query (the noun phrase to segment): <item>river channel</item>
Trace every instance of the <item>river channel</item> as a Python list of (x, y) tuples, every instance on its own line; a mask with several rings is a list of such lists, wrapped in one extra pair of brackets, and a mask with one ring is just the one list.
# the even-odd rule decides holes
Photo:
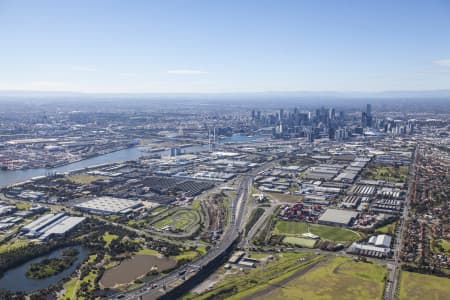
[[(0, 187), (2, 187), (25, 181), (38, 176), (45, 176), (51, 173), (63, 173), (103, 164), (117, 163), (131, 160), (135, 160), (144, 155), (148, 154), (148, 150), (152, 150), (152, 148), (144, 147), (133, 147), (94, 157), (55, 168), (43, 168), (20, 170), (0, 170)], [(233, 136), (219, 139), (218, 143), (226, 143), (233, 142), (237, 143), (242, 142), (255, 141), (261, 137), (250, 137), (239, 134), (234, 134)], [(202, 146), (194, 146), (183, 148), (181, 152), (188, 153), (194, 153), (199, 151), (208, 149), (208, 145), (204, 145)], [(163, 150), (154, 152), (164, 155), (169, 155), (171, 150)]]
[[(63, 173), (103, 164), (117, 163), (131, 160), (135, 160), (144, 155), (148, 154), (146, 150), (151, 150), (151, 148), (143, 147), (133, 147), (94, 157), (55, 168), (43, 168), (20, 170), (0, 170), (0, 187), (2, 187), (25, 181), (38, 176), (44, 176), (50, 173)], [(201, 150), (202, 146), (193, 146), (191, 147), (183, 148), (183, 152), (190, 153)], [(163, 155), (169, 155), (171, 151), (166, 150), (154, 152), (155, 153), (159, 153)]]

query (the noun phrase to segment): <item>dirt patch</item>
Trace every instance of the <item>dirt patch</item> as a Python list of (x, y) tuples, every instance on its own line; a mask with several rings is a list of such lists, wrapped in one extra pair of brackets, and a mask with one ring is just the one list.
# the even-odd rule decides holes
[(342, 263), (340, 264), (333, 269), (332, 273), (335, 274), (339, 274), (339, 271), (342, 266), (344, 263)]
[(153, 255), (137, 254), (133, 258), (123, 261), (121, 264), (106, 271), (99, 282), (102, 287), (111, 288), (131, 283), (136, 279), (145, 275), (154, 267), (156, 267), (158, 271), (163, 271), (172, 268), (176, 266), (176, 261), (172, 259), (160, 256)]
[(207, 291), (216, 284), (222, 280), (225, 276), (229, 276), (231, 274), (236, 274), (237, 272), (230, 271), (226, 271), (225, 273), (218, 274), (214, 274), (209, 277), (193, 289), (192, 292), (197, 295), (199, 295), (206, 292)]

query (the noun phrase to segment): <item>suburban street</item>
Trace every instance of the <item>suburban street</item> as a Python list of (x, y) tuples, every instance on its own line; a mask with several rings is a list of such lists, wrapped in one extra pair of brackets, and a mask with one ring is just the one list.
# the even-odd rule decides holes
[(396, 299), (396, 291), (399, 285), (399, 279), (401, 265), (400, 264), (400, 257), (399, 257), (402, 245), (403, 237), (405, 230), (405, 224), (408, 217), (408, 211), (411, 198), (414, 194), (413, 187), (414, 187), (413, 182), (415, 179), (415, 169), (417, 154), (417, 146), (413, 156), (413, 163), (410, 168), (408, 178), (408, 187), (405, 204), (404, 206), (402, 215), (399, 222), (401, 223), (397, 227), (393, 249), (394, 253), (393, 258), (393, 262), (390, 264), (388, 264), (389, 274), (389, 278), (386, 284), (385, 290), (385, 294), (384, 298), (387, 300), (392, 300)]

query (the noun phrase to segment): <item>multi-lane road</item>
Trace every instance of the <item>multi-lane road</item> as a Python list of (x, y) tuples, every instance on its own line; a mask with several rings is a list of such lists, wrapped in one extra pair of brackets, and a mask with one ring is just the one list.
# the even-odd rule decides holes
[(181, 283), (201, 271), (203, 268), (223, 254), (233, 246), (239, 237), (243, 223), (243, 216), (249, 192), (249, 187), (253, 176), (245, 175), (242, 179), (236, 192), (236, 196), (230, 207), (231, 210), (229, 224), (225, 230), (221, 240), (204, 255), (184, 266), (155, 281), (148, 283), (144, 286), (127, 292), (115, 295), (110, 299), (157, 299), (174, 289)]
[(408, 187), (405, 204), (403, 210), (402, 216), (396, 234), (396, 238), (394, 242), (394, 250), (393, 261), (390, 265), (390, 271), (389, 278), (386, 284), (385, 294), (384, 298), (387, 300), (392, 300), (396, 299), (395, 294), (399, 283), (400, 259), (400, 253), (402, 245), (403, 237), (405, 230), (405, 226), (408, 216), (408, 212), (410, 204), (411, 197), (415, 194), (413, 188), (416, 186), (412, 183), (416, 180), (415, 172), (416, 160), (417, 157), (418, 145), (413, 156), (413, 162), (410, 168), (408, 179)]

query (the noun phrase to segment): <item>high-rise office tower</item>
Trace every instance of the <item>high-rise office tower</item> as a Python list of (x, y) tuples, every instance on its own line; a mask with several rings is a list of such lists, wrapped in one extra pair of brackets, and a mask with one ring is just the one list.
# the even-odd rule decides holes
[(371, 113), (372, 109), (371, 104), (367, 104), (366, 108), (366, 112), (368, 116), (371, 116)]

